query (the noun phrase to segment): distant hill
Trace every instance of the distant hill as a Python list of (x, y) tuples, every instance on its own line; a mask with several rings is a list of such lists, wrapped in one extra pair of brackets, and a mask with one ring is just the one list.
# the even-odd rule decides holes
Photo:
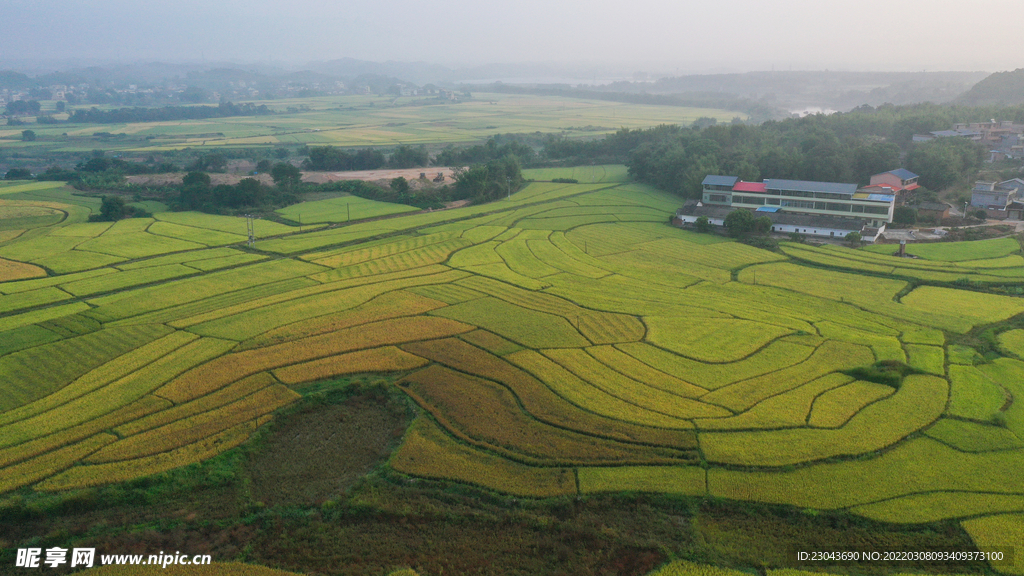
[(654, 82), (620, 82), (599, 88), (624, 92), (642, 91), (654, 94), (679, 94), (693, 92), (730, 94), (747, 99), (761, 101), (777, 107), (797, 110), (809, 107), (829, 108), (844, 111), (866, 104), (876, 106), (886, 103), (898, 105), (924, 102), (941, 103), (950, 102), (987, 75), (983, 72), (857, 72), (835, 71), (762, 71), (733, 74), (693, 75), (662, 78)]
[(1024, 103), (1024, 67), (1011, 71), (994, 73), (981, 80), (969, 90), (957, 98), (957, 103), (968, 105), (1014, 105)]

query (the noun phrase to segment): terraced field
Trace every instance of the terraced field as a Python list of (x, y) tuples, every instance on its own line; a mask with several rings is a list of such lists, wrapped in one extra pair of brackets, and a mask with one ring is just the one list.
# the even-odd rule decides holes
[[(352, 224), (260, 241), (255, 252), (226, 247), (244, 233), (236, 219), (181, 213), (104, 225), (68, 223), (0, 242), (1, 270), (18, 270), (0, 288), (0, 490), (56, 491), (124, 481), (202, 461), (242, 443), (310, 382), (360, 372), (392, 372), (420, 413), (389, 465), (402, 474), (470, 483), (506, 493), (534, 497), (627, 490), (703, 495), (850, 512), (901, 523), (964, 518), (969, 532), (982, 535), (1024, 509), (1024, 369), (1021, 332), (1003, 329), (1004, 321), (1024, 313), (1024, 299), (956, 288), (960, 275), (1001, 285), (1024, 284), (1019, 244), (954, 245), (911, 262), (869, 252), (788, 244), (775, 253), (665, 224), (678, 199), (642, 186), (607, 181), (607, 170), (587, 184), (535, 183), (503, 202)], [(1006, 357), (988, 361), (962, 343), (963, 335), (993, 324)], [(897, 382), (877, 380), (870, 367), (878, 361), (905, 363), (909, 374)]]

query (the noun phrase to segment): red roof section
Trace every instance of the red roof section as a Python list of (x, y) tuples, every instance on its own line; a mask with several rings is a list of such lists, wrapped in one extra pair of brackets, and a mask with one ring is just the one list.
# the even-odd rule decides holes
[(740, 181), (733, 186), (732, 190), (739, 192), (766, 192), (766, 184), (764, 183), (748, 182)]

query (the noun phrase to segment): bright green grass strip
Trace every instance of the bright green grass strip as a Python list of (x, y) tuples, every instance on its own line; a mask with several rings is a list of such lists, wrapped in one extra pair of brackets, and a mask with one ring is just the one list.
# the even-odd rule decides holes
[(962, 525), (979, 549), (984, 549), (990, 547), (998, 547), (1003, 550), (1011, 549), (1015, 552), (1012, 566), (1006, 561), (997, 564), (999, 572), (1020, 575), (1024, 574), (1024, 559), (1019, 551), (1024, 550), (1024, 514), (1004, 514), (995, 516), (989, 516), (963, 521)]
[(948, 353), (948, 359), (951, 364), (957, 364), (971, 366), (984, 360), (977, 352), (976, 350), (970, 347), (962, 345), (951, 345), (947, 347)]
[(431, 314), (472, 324), (493, 332), (528, 348), (555, 348), (570, 347), (581, 348), (591, 344), (563, 318), (557, 316), (520, 307), (495, 298), (487, 297), (435, 310)]
[(0, 332), (54, 319), (84, 311), (89, 309), (88, 305), (82, 302), (76, 302), (23, 313), (12, 316), (0, 318)]
[(709, 432), (699, 434), (702, 451), (709, 462), (748, 466), (783, 466), (841, 456), (853, 456), (878, 450), (892, 445), (936, 420), (945, 408), (948, 386), (945, 380), (928, 375), (909, 375), (894, 395), (864, 407), (839, 429), (795, 429), (725, 432)]
[(54, 181), (44, 181), (40, 182), (34, 181), (15, 181), (0, 188), (0, 195), (6, 195), (27, 192), (35, 192), (53, 189), (63, 188), (66, 182)]
[[(905, 246), (907, 252), (925, 259), (951, 262), (995, 258), (1009, 255), (1020, 251), (1020, 245), (1013, 237), (996, 239), (956, 242), (916, 243), (916, 244), (909, 243)], [(871, 245), (862, 250), (878, 253), (891, 253), (894, 248), (890, 245)]]
[(38, 259), (69, 251), (84, 240), (82, 238), (47, 235), (48, 229), (29, 232), (37, 232), (41, 235), (28, 238), (29, 233), (0, 248), (0, 257), (23, 262), (27, 262)]
[(900, 340), (905, 343), (922, 344), (941, 346), (945, 343), (945, 335), (939, 330), (921, 327), (907, 327), (900, 336)]
[(496, 241), (491, 241), (465, 248), (452, 255), (448, 261), (448, 265), (457, 268), (486, 264), (503, 264), (501, 256), (496, 253), (495, 248), (501, 244)]
[(72, 274), (12, 282), (0, 283), (0, 293), (6, 294), (10, 294), (32, 290), (41, 288), (103, 275), (116, 273), (118, 271), (110, 267), (101, 269), (93, 270)]
[(678, 494), (693, 496), (702, 496), (706, 495), (705, 470), (695, 466), (623, 466), (621, 467), (580, 467), (579, 472), (580, 492), (585, 493), (616, 492), (644, 492)]
[(1008, 429), (995, 426), (944, 418), (938, 421), (924, 432), (928, 436), (945, 443), (957, 449), (967, 452), (978, 452), (1024, 448), (1024, 442)]
[(132, 373), (41, 414), (4, 426), (4, 434), (0, 444), (7, 446), (16, 444), (85, 422), (110, 412), (137, 400), (186, 370), (222, 355), (235, 346), (235, 342), (206, 338), (201, 338), (178, 349)]
[(115, 274), (80, 280), (59, 285), (61, 288), (76, 296), (81, 297), (107, 292), (111, 292), (140, 285), (196, 274), (196, 270), (179, 264), (168, 264), (170, 265), (151, 267), (119, 272)]
[(953, 518), (963, 518), (1008, 511), (1024, 511), (1024, 495), (944, 491), (921, 494), (913, 494), (879, 502), (853, 507), (850, 512), (879, 521), (901, 524), (918, 524), (938, 521)]
[(999, 346), (1003, 351), (1024, 360), (1024, 330), (1018, 329), (1003, 332), (998, 335)]
[[(558, 274), (544, 279), (553, 285), (544, 292), (557, 295), (580, 305), (602, 310), (645, 316), (677, 316), (719, 318), (731, 317), (731, 314), (708, 308), (711, 303), (706, 300), (683, 299), (680, 291), (665, 286), (642, 282), (642, 280), (615, 275), (608, 276), (598, 280), (570, 274)], [(643, 298), (636, 297), (637, 294), (644, 294)]]
[(753, 354), (765, 346), (770, 342), (792, 332), (785, 328), (743, 320), (731, 319), (668, 317), (648, 317), (644, 319), (648, 329), (647, 338), (650, 342), (683, 356), (701, 361), (714, 363), (735, 362)]
[(205, 248), (203, 244), (140, 232), (128, 232), (121, 234), (112, 234), (113, 228), (99, 237), (88, 240), (75, 247), (79, 250), (94, 252), (127, 258), (140, 258), (175, 252)]
[(966, 317), (967, 322), (973, 322), (977, 324), (997, 322), (1024, 312), (1024, 300), (1005, 296), (930, 286), (921, 286), (902, 298), (901, 302), (904, 306), (930, 314), (938, 315), (943, 314), (949, 316), (954, 309), (957, 316)]
[(852, 382), (854, 378), (838, 373), (833, 373), (813, 380), (792, 390), (768, 398), (756, 404), (749, 409), (734, 416), (724, 418), (702, 419), (694, 420), (697, 428), (703, 430), (740, 430), (793, 428), (805, 426), (813, 405), (818, 397), (824, 393)]
[(30, 325), (0, 333), (0, 356), (32, 347), (55, 341), (61, 339), (61, 336), (52, 331), (37, 325)]
[(37, 259), (32, 262), (45, 267), (58, 274), (65, 274), (94, 269), (122, 262), (127, 258), (123, 257), (77, 250), (72, 250), (67, 252), (59, 253), (52, 256)]
[(682, 419), (701, 417), (724, 417), (732, 414), (721, 407), (703, 403), (688, 397), (651, 386), (622, 374), (603, 364), (582, 350), (572, 349), (553, 349), (542, 351), (546, 356), (591, 385), (614, 397), (647, 411)]
[(78, 376), (130, 350), (166, 333), (168, 328), (161, 326), (140, 326), (107, 329), (10, 354), (0, 359), (0, 386), (3, 392), (0, 396), (0, 410), (10, 410), (42, 397), (60, 388)]
[(66, 236), (88, 238), (98, 237), (113, 225), (109, 222), (96, 222), (94, 223), (87, 223), (71, 224), (59, 227), (50, 232), (50, 236)]
[(527, 277), (517, 273), (508, 268), (504, 263), (499, 264), (489, 264), (461, 267), (461, 269), (478, 275), (487, 277), (502, 281), (530, 290), (542, 290), (550, 286), (546, 281), (542, 281)]
[(533, 350), (520, 350), (503, 357), (539, 379), (555, 393), (570, 403), (592, 413), (610, 418), (647, 426), (675, 429), (692, 429), (692, 423), (687, 420), (652, 411), (626, 401), (586, 381), (547, 357)]
[(153, 223), (146, 231), (150, 234), (164, 236), (197, 243), (209, 246), (217, 246), (241, 243), (247, 241), (247, 236), (238, 235), (214, 230), (193, 227), (158, 221)]
[[(163, 212), (155, 215), (156, 220), (186, 226), (223, 232), (247, 238), (246, 218), (241, 217), (212, 215), (195, 212)], [(266, 220), (255, 220), (254, 227), (256, 238), (260, 238), (299, 231), (298, 228)]]
[(732, 269), (755, 264), (786, 260), (785, 256), (736, 242), (724, 242), (704, 246), (699, 249), (695, 249), (691, 241), (677, 238), (664, 238), (638, 245), (637, 249), (657, 255), (673, 261), (683, 260), (720, 269)]
[(212, 273), (198, 277), (180, 280), (96, 298), (89, 301), (96, 307), (91, 314), (103, 321), (117, 320), (214, 296), (295, 277), (304, 276), (322, 271), (323, 267), (288, 259), (283, 259)]
[(145, 232), (146, 228), (155, 221), (151, 218), (130, 218), (120, 220), (114, 223), (103, 235), (106, 236), (120, 236), (132, 234), (132, 235)]
[(584, 166), (576, 167), (527, 169), (523, 171), (523, 177), (528, 179), (544, 181), (549, 181), (556, 178), (568, 178), (575, 179), (582, 184), (593, 183), (626, 182), (629, 178), (628, 171), (625, 165), (613, 164), (609, 165)]
[(984, 374), (1003, 387), (1014, 400), (1002, 411), (1002, 418), (1007, 428), (1016, 434), (1020, 438), (1024, 439), (1024, 402), (1019, 400), (1024, 398), (1024, 363), (1019, 361), (1006, 358), (1000, 358), (991, 363), (978, 367)]
[(989, 421), (994, 417), (1005, 402), (1003, 391), (982, 372), (973, 366), (951, 365), (949, 369), (951, 388), (951, 396), (948, 414), (958, 417), (981, 421)]
[(0, 297), (0, 313), (4, 313), (31, 307), (54, 303), (72, 298), (71, 295), (57, 288), (49, 287)]
[(306, 278), (299, 277), (251, 287), (201, 299), (108, 323), (112, 326), (134, 324), (161, 323), (168, 323), (217, 310), (221, 310), (244, 303), (272, 296), (319, 285), (315, 282)]
[(240, 254), (241, 252), (232, 248), (211, 248), (209, 249), (185, 252), (172, 254), (145, 259), (117, 265), (116, 268), (123, 270), (130, 270), (172, 264), (190, 263), (209, 259), (222, 258), (228, 256)]
[(530, 249), (525, 239), (514, 239), (502, 243), (493, 250), (499, 255), (510, 269), (519, 274), (533, 278), (540, 278), (561, 272), (561, 270), (548, 265), (536, 256)]
[(142, 368), (175, 350), (200, 337), (186, 332), (174, 332), (165, 326), (149, 326), (149, 341), (86, 372), (58, 390), (18, 408), (0, 414), (0, 425), (4, 425), (44, 413)]
[(456, 284), (440, 284), (414, 287), (407, 290), (410, 292), (448, 304), (455, 304), (479, 298), (484, 296), (484, 294)]
[(387, 281), (375, 282), (360, 286), (330, 290), (330, 284), (312, 288), (307, 296), (303, 290), (295, 291), (294, 295), (286, 293), (260, 301), (254, 301), (237, 305), (234, 309), (225, 309), (211, 313), (215, 318), (199, 323), (192, 319), (172, 324), (178, 327), (187, 324), (189, 330), (200, 334), (243, 341), (284, 325), (351, 309), (387, 292), (419, 285), (442, 283), (459, 278), (460, 274), (453, 271), (447, 274), (425, 275)]
[(906, 349), (909, 356), (908, 362), (912, 367), (927, 373), (935, 374), (941, 376), (945, 375), (945, 355), (942, 347), (938, 346), (934, 346), (913, 344), (906, 344)]
[(869, 346), (874, 354), (876, 361), (894, 360), (900, 362), (907, 362), (904, 351), (897, 338), (834, 323), (827, 321), (815, 323), (818, 334), (825, 338)]
[[(830, 340), (822, 344), (805, 360), (799, 363), (719, 388), (702, 397), (704, 401), (724, 406), (736, 412), (744, 411), (768, 397), (791, 390), (805, 383), (830, 373), (844, 369), (867, 365), (874, 362), (874, 357), (866, 347), (848, 343)], [(695, 381), (699, 386), (701, 381)]]
[[(595, 267), (581, 260), (574, 259), (560, 249), (549, 239), (526, 241), (528, 247), (535, 257), (547, 265), (564, 272), (591, 278), (601, 278), (610, 274), (607, 270)], [(559, 232), (553, 232), (553, 234), (562, 234)]]
[[(946, 446), (929, 438), (914, 438), (872, 458), (821, 464), (799, 468), (793, 471), (757, 472), (711, 468), (708, 472), (709, 491), (712, 496), (741, 500), (793, 505), (804, 508), (829, 509), (848, 507), (919, 492), (948, 491), (1024, 493), (1024, 475), (1018, 474), (1024, 465), (1024, 451), (965, 453)], [(957, 513), (951, 510), (949, 518)]]
[(240, 253), (237, 254), (216, 258), (193, 261), (189, 261), (184, 264), (187, 266), (202, 271), (211, 271), (244, 264), (249, 264), (265, 260), (269, 257), (257, 254)]
[(606, 255), (599, 258), (605, 263), (603, 267), (618, 274), (647, 282), (671, 287), (684, 288), (694, 284), (702, 279), (717, 283), (725, 283), (731, 280), (729, 271), (722, 269), (686, 261), (672, 261), (663, 256), (640, 250), (633, 250), (625, 252)]
[(815, 399), (809, 416), (807, 420), (807, 425), (818, 428), (838, 428), (844, 425), (863, 408), (869, 404), (893, 394), (894, 389), (884, 385), (861, 381), (856, 381), (825, 391)]
[(310, 223), (345, 222), (420, 210), (412, 206), (376, 201), (354, 196), (344, 196), (336, 198), (294, 204), (276, 211), (280, 215), (295, 222)]

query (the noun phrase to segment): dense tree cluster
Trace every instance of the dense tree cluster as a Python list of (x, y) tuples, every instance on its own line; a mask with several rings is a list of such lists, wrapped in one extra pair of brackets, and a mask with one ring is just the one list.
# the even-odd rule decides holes
[(179, 190), (178, 203), (179, 207), (190, 210), (198, 210), (211, 213), (217, 213), (224, 209), (255, 208), (265, 206), (282, 206), (298, 202), (298, 197), (283, 186), (273, 187), (265, 185), (255, 178), (246, 178), (234, 185), (222, 184), (214, 186), (208, 173), (201, 172), (190, 172), (184, 176)]
[(41, 104), (36, 100), (15, 100), (6, 104), (5, 115), (9, 116), (24, 115), (38, 115), (41, 109)]
[(309, 146), (308, 151), (308, 157), (303, 163), (303, 168), (307, 170), (320, 171), (336, 171), (371, 170), (383, 167), (388, 163), (384, 154), (379, 150), (368, 148), (350, 152), (330, 146)]
[(141, 217), (151, 217), (152, 214), (140, 208), (128, 205), (122, 197), (118, 196), (103, 196), (101, 202), (100, 212), (89, 217), (89, 222), (114, 222), (126, 218)]
[(523, 165), (529, 165), (535, 163), (537, 155), (532, 146), (517, 140), (509, 140), (500, 144), (498, 138), (490, 137), (485, 144), (459, 148), (449, 145), (436, 156), (434, 164), (440, 166), (466, 166), (472, 164), (484, 163), (511, 155), (517, 157)]
[(95, 108), (73, 110), (67, 122), (78, 123), (98, 123), (102, 124), (202, 119), (238, 116), (270, 115), (274, 113), (265, 105), (257, 105), (250, 103), (236, 104), (229, 102), (223, 102), (216, 106), (169, 106), (154, 108), (137, 107), (108, 110), (102, 110)]
[(471, 199), (475, 202), (494, 200), (519, 189), (524, 183), (518, 159), (514, 156), (506, 156), (483, 164), (475, 164), (465, 169), (457, 168), (454, 173), (455, 181), (455, 190), (454, 199)]
[(571, 164), (626, 162), (634, 179), (693, 198), (700, 194), (700, 181), (708, 174), (729, 174), (750, 181), (768, 178), (842, 182), (868, 183), (871, 175), (904, 166), (921, 176), (920, 184), (931, 189), (942, 189), (974, 177), (981, 165), (983, 149), (966, 139), (948, 138), (922, 143), (911, 142), (913, 134), (948, 129), (953, 123), (991, 118), (1024, 119), (1024, 109), (970, 109), (925, 104), (905, 107), (883, 106), (878, 108), (862, 107), (846, 114), (822, 115), (767, 122), (759, 126), (737, 124), (682, 127), (665, 125), (645, 130), (621, 130), (600, 140), (585, 141), (554, 138), (543, 148), (544, 158)]
[(395, 168), (403, 168), (424, 167), (428, 165), (430, 159), (428, 153), (425, 148), (421, 146), (414, 148), (406, 145), (402, 145), (395, 149), (391, 154), (388, 160), (388, 166)]

